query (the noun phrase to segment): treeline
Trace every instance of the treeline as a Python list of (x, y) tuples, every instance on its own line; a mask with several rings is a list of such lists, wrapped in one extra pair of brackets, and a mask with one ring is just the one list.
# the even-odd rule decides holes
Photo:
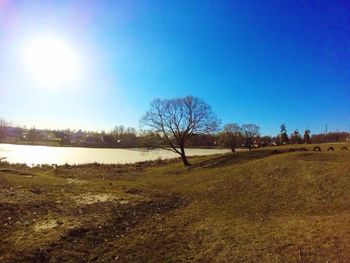
[[(166, 147), (160, 134), (149, 131), (138, 131), (132, 127), (125, 127), (121, 125), (117, 126), (110, 132), (97, 132), (77, 130), (58, 130), (38, 129), (34, 127), (30, 128), (14, 127), (2, 124), (0, 127), (0, 143), (27, 144), (32, 144), (64, 146), (91, 147), (124, 148), (155, 148)], [(202, 134), (204, 135), (197, 135), (192, 137), (188, 144), (189, 147), (213, 147), (217, 146), (217, 135)]]
[[(5, 121), (0, 118), (0, 143), (36, 144), (64, 146), (95, 147), (122, 148), (156, 148), (169, 147), (164, 143), (164, 139), (160, 133), (153, 132), (145, 130), (137, 130), (132, 127), (125, 127), (121, 125), (116, 126), (112, 131), (106, 132), (96, 132), (77, 130), (54, 130), (17, 127), (13, 127)], [(203, 147), (214, 148), (214, 147), (235, 149), (242, 147), (253, 148), (278, 145), (311, 143), (344, 142), (350, 139), (350, 133), (346, 132), (333, 132), (317, 134), (313, 134), (307, 129), (301, 133), (297, 129), (288, 135), (286, 124), (282, 124), (280, 128), (280, 133), (275, 136), (260, 135), (260, 130), (258, 126), (254, 124), (246, 124), (239, 126), (238, 124), (228, 123), (218, 132), (207, 134), (193, 134), (186, 142), (186, 147), (198, 148)]]
[(283, 123), (280, 127), (280, 132), (277, 136), (273, 138), (273, 143), (274, 141), (277, 145), (284, 144), (290, 144), (313, 143), (317, 143), (340, 142), (350, 142), (350, 132), (326, 132), (318, 134), (312, 134), (309, 129), (305, 129), (302, 135), (298, 130), (294, 130), (288, 137), (287, 126)]

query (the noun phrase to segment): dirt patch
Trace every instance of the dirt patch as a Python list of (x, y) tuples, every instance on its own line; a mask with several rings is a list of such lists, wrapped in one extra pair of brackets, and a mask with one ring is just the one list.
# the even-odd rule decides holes
[[(113, 243), (126, 236), (134, 230), (136, 226), (144, 224), (153, 218), (159, 218), (171, 211), (185, 205), (187, 201), (179, 197), (163, 196), (152, 200), (136, 203), (131, 203), (128, 205), (122, 205), (118, 203), (107, 205), (100, 202), (88, 207), (94, 207), (95, 212), (98, 210), (104, 216), (104, 220), (95, 220), (87, 222), (80, 226), (77, 226), (61, 233), (59, 239), (54, 240), (50, 243), (39, 248), (34, 246), (20, 253), (16, 253), (16, 259), (22, 262), (83, 262), (82, 259), (89, 262), (97, 261), (102, 262), (113, 262), (117, 254), (124, 263), (122, 259), (127, 258), (130, 252)], [(57, 222), (51, 220), (37, 224), (40, 231), (52, 229), (56, 227)], [(92, 218), (88, 211), (86, 211), (83, 216)]]
[(87, 182), (86, 180), (82, 180), (78, 179), (67, 178), (67, 183), (70, 184), (75, 184), (79, 185), (86, 184)]
[(61, 230), (64, 229), (73, 229), (79, 226), (79, 224), (76, 220), (76, 218), (70, 217), (66, 217), (64, 218), (60, 217), (60, 219), (56, 218), (57, 219), (50, 219), (39, 221), (33, 226), (34, 231), (39, 232), (46, 232), (54, 229), (61, 228)]
[(89, 205), (102, 202), (118, 202), (122, 204), (128, 203), (128, 201), (118, 196), (108, 193), (105, 194), (85, 194), (78, 196), (73, 197), (73, 198), (77, 203), (79, 205)]
[(58, 225), (57, 221), (55, 220), (46, 220), (48, 221), (38, 222), (38, 223), (34, 225), (34, 230), (37, 231), (44, 231), (52, 229), (57, 227)]

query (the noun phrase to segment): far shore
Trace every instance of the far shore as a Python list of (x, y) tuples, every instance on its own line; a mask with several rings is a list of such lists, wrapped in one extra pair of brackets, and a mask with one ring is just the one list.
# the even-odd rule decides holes
[[(40, 141), (31, 143), (31, 142), (26, 141), (22, 141), (18, 142), (10, 141), (5, 140), (5, 141), (0, 142), (0, 145), (3, 144), (19, 145), (36, 146), (58, 147), (64, 147), (85, 148), (91, 148), (95, 149), (99, 148), (104, 149), (144, 149), (148, 150), (163, 149), (168, 149), (168, 147), (117, 147), (105, 145), (106, 146), (97, 145), (89, 145), (69, 144), (61, 144), (57, 142), (52, 142)], [(188, 149), (226, 149), (226, 148), (218, 146), (197, 146), (193, 147), (188, 147)]]

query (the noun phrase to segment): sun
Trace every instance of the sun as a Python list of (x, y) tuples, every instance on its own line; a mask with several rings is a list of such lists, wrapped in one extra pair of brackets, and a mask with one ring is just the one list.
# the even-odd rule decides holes
[(61, 39), (54, 37), (43, 37), (41, 38), (33, 39), (25, 46), (24, 53), (24, 60), (32, 76), (39, 82), (48, 87), (62, 85), (76, 78), (79, 70), (79, 63), (77, 54), (73, 47), (69, 45), (69, 43)]

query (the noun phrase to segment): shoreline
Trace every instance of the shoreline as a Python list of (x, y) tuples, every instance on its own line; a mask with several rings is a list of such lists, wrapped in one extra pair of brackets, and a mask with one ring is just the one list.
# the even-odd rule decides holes
[[(0, 142), (0, 145), (11, 145), (30, 146), (42, 146), (56, 148), (78, 148), (97, 149), (127, 149), (125, 150), (132, 149), (144, 149), (153, 150), (164, 149), (168, 147), (119, 147), (111, 147), (107, 146), (103, 147), (99, 146), (93, 146), (69, 145), (52, 145), (41, 143), (32, 144), (30, 143), (18, 143), (4, 142)], [(202, 146), (198, 146), (194, 147), (189, 147), (186, 149), (225, 149), (227, 148), (216, 146), (218, 147)]]

